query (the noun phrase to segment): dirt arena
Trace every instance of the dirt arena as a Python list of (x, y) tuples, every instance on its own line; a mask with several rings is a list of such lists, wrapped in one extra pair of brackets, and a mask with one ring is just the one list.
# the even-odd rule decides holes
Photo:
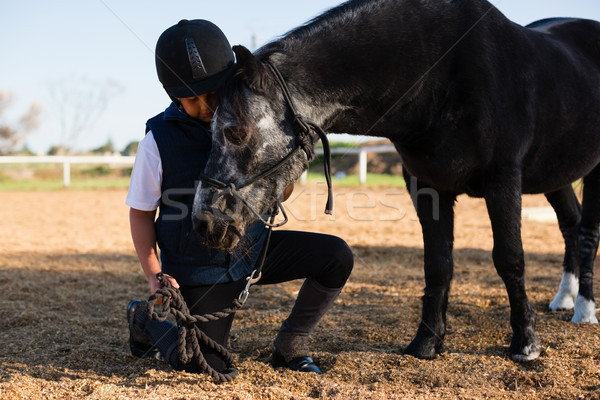
[[(298, 187), (286, 205), (291, 220), (286, 228), (338, 234), (349, 242), (355, 255), (355, 269), (342, 295), (319, 325), (313, 339), (314, 358), (325, 372), (322, 376), (272, 369), (269, 364), (271, 342), (291, 307), (300, 282), (253, 288), (247, 305), (237, 315), (230, 342), (240, 374), (232, 383), (216, 384), (203, 375), (176, 372), (160, 361), (136, 359), (129, 354), (125, 308), (130, 299), (147, 297), (149, 293), (130, 240), (124, 190), (1, 192), (0, 222), (0, 318), (0, 399), (431, 399), (600, 399), (600, 328), (596, 325), (570, 323), (571, 312), (550, 313), (547, 308), (560, 281), (563, 245), (556, 222), (538, 222), (524, 218), (522, 231), (527, 263), (527, 286), (530, 300), (538, 316), (537, 332), (544, 349), (539, 360), (517, 365), (507, 357), (510, 338), (509, 309), (506, 291), (491, 262), (491, 230), (483, 201), (461, 197), (456, 206), (455, 275), (451, 291), (445, 353), (429, 362), (402, 355), (415, 332), (420, 319), (423, 257), (421, 231), (407, 193), (403, 189), (335, 187), (336, 199), (334, 217), (324, 215), (325, 185), (313, 183)], [(544, 196), (524, 196), (524, 207), (547, 206)], [(595, 278), (596, 298), (600, 281)]]

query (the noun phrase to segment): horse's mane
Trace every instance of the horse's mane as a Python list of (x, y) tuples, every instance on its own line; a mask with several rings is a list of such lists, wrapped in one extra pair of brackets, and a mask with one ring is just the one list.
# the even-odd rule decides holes
[(287, 53), (293, 43), (306, 41), (304, 39), (312, 37), (320, 32), (329, 28), (336, 23), (334, 22), (355, 17), (357, 13), (364, 11), (365, 8), (374, 3), (372, 0), (349, 0), (344, 3), (329, 9), (309, 20), (303, 24), (289, 31), (273, 41), (268, 43), (256, 51), (259, 57), (265, 57), (275, 52)]
[(365, 0), (359, 1), (354, 1), (350, 0), (335, 7), (329, 9), (320, 14), (303, 24), (287, 32), (283, 37), (302, 38), (306, 36), (314, 34), (316, 30), (320, 30), (330, 25), (331, 21), (337, 20), (341, 18), (345, 19), (353, 15), (368, 4), (374, 2)]

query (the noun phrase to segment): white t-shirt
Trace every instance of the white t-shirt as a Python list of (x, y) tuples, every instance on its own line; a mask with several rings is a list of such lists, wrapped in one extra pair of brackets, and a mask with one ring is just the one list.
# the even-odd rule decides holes
[(162, 179), (162, 164), (159, 151), (153, 135), (150, 130), (139, 143), (134, 164), (131, 175), (129, 188), (126, 200), (126, 204), (132, 208), (143, 211), (153, 211), (157, 209), (160, 203)]

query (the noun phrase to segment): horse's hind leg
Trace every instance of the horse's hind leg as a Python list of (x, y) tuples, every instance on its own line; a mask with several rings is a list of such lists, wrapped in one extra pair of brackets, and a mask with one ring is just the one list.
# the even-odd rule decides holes
[(558, 218), (558, 223), (565, 242), (565, 252), (563, 264), (563, 272), (561, 282), (556, 296), (549, 306), (551, 311), (571, 309), (574, 307), (575, 301), (579, 288), (579, 263), (578, 240), (578, 233), (579, 223), (581, 219), (581, 206), (574, 192), (573, 188), (570, 185), (558, 190), (545, 194), (547, 199), (554, 209)]
[(583, 322), (598, 323), (595, 313), (596, 309), (593, 293), (593, 264), (597, 252), (599, 239), (600, 211), (600, 166), (597, 166), (594, 170), (584, 178), (584, 184), (582, 206), (582, 216), (579, 229), (579, 257), (580, 259), (579, 290), (574, 309), (573, 322)]

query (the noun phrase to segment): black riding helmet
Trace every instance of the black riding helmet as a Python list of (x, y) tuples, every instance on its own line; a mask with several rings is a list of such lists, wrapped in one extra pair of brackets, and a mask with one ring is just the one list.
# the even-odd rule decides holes
[(209, 21), (196, 19), (197, 20), (182, 20), (162, 33), (156, 45), (155, 58), (158, 77), (164, 88), (172, 99), (192, 97), (213, 91), (220, 87), (233, 69), (235, 62), (231, 46), (222, 31), (215, 25)]

